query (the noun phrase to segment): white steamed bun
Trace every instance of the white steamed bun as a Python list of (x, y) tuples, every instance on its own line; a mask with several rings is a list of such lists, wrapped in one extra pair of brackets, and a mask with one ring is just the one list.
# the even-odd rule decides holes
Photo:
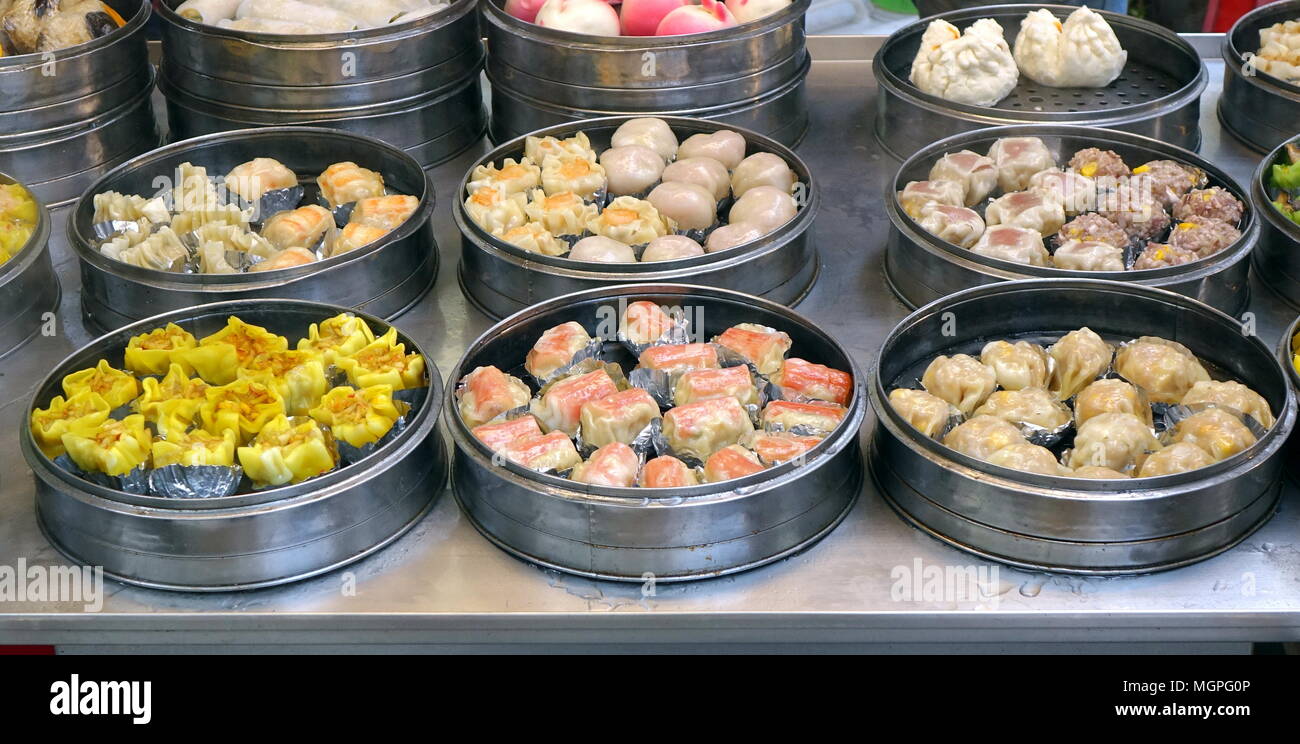
[(942, 20), (932, 22), (923, 35), (920, 48), (912, 66), (910, 79), (921, 91), (955, 102), (989, 107), (1003, 99), (1014, 89), (1018, 80), (1017, 67), (1000, 25), (991, 19), (980, 19), (961, 33), (951, 24)]
[(1127, 60), (1127, 53), (1121, 46), (1114, 32), (1102, 16), (1085, 6), (1071, 13), (1063, 25), (1051, 11), (1040, 9), (1028, 13), (1015, 40), (1014, 58), (1021, 73), (1040, 84), (1052, 87), (1106, 87), (1119, 76)]

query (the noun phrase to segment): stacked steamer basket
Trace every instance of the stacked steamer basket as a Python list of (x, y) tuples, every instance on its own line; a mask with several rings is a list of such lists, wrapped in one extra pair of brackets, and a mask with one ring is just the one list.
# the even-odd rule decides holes
[[(83, 195), (69, 215), (67, 235), (81, 266), (83, 316), (92, 327), (108, 330), (161, 313), (218, 301), (251, 298), (288, 298), (324, 302), (359, 308), (383, 318), (395, 318), (419, 300), (434, 282), (438, 269), (438, 253), (430, 219), (435, 198), (433, 188), (422, 168), (408, 153), (375, 139), (345, 132), (311, 127), (278, 127), (213, 134), (169, 145), (120, 166), (104, 176)], [(382, 175), (386, 191), (417, 198), (414, 212), (400, 224), (372, 242), (340, 254), (323, 255), (320, 260), (274, 271), (215, 274), (156, 269), (125, 263), (102, 252), (103, 239), (97, 231), (95, 195), (111, 192), (148, 198), (159, 192), (159, 178), (173, 184), (183, 163), (205, 168), (211, 177), (223, 177), (234, 168), (257, 158), (273, 158), (289, 169), (306, 189), (301, 204), (315, 204), (315, 179), (332, 164), (350, 161)]]
[[(451, 375), (446, 401), (447, 419), (454, 445), (453, 484), (457, 499), (480, 532), (506, 551), (540, 565), (586, 576), (625, 581), (701, 579), (741, 571), (785, 557), (821, 539), (839, 523), (856, 500), (864, 479), (858, 433), (867, 406), (859, 372), (849, 353), (808, 320), (775, 303), (740, 293), (694, 286), (646, 284), (580, 292), (538, 304), (499, 323), (474, 342)], [(789, 354), (846, 372), (838, 426), (802, 454), (731, 480), (661, 487), (590, 485), (557, 472), (523, 468), (514, 454), (490, 448), (465, 419), (466, 391), (458, 383), (473, 371), (489, 366), (524, 379), (523, 361), (543, 333), (562, 324), (578, 323), (601, 344), (598, 358), (629, 370), (638, 362), (629, 349), (613, 339), (628, 329), (623, 320), (629, 306), (644, 300), (688, 319), (689, 337), (701, 346), (735, 324), (752, 323), (789, 334)], [(488, 429), (528, 416), (519, 410), (504, 412)], [(537, 438), (558, 437), (570, 452), (573, 444), (556, 430)], [(532, 382), (528, 394), (539, 392)]]
[(1300, 308), (1300, 257), (1296, 254), (1300, 247), (1300, 225), (1281, 212), (1272, 200), (1285, 193), (1272, 184), (1272, 173), (1275, 165), (1287, 166), (1293, 163), (1288, 151), (1296, 148), (1297, 139), (1290, 138), (1264, 158), (1255, 172), (1250, 187), (1250, 202), (1260, 217), (1261, 229), (1258, 246), (1253, 255), (1257, 277), (1290, 304)]
[(480, 140), (486, 124), (479, 76), (484, 58), (473, 0), (455, 0), (446, 8), (416, 20), (346, 33), (295, 35), (248, 32), (199, 23), (177, 13), (181, 0), (159, 2), (164, 47), (158, 87), (166, 97), (173, 140), (242, 128), (283, 125), (312, 125), (340, 129), (381, 139), (409, 152), (424, 168), (440, 163)]
[[(894, 193), (885, 202), (892, 224), (884, 269), (890, 286), (903, 301), (914, 308), (975, 285), (1028, 278), (1083, 278), (1108, 279), (1171, 290), (1194, 298), (1232, 315), (1241, 311), (1249, 300), (1249, 256), (1260, 236), (1260, 207), (1251, 208), (1251, 200), (1226, 172), (1193, 153), (1173, 145), (1129, 133), (1081, 126), (1025, 125), (992, 128), (953, 136), (918, 151), (904, 162), (893, 182)], [(1080, 150), (1096, 148), (1118, 154), (1129, 168), (1139, 168), (1150, 161), (1169, 160), (1205, 172), (1205, 182), (1196, 188), (1223, 188), (1245, 206), (1237, 240), (1210, 255), (1181, 264), (1137, 270), (1132, 267), (1144, 240), (1133, 241), (1125, 250), (1126, 271), (1074, 271), (1052, 266), (1034, 266), (979, 254), (929, 232), (901, 206), (899, 195), (908, 183), (928, 180), (934, 163), (947, 154), (968, 150), (984, 156), (998, 139), (1029, 136), (1041, 140), (1054, 157), (1058, 168), (1067, 169), (1071, 157)], [(1115, 206), (1125, 210), (1125, 204), (1103, 185), (1097, 199), (1115, 199)], [(987, 199), (972, 206), (977, 213), (987, 217)], [(1167, 232), (1183, 224), (1173, 218)], [(1000, 187), (992, 195), (1003, 195)]]
[[(383, 320), (339, 306), (286, 300), (221, 302), (157, 316), (101, 337), (59, 364), (37, 389), (20, 433), (20, 447), (35, 476), (38, 519), (43, 532), (62, 553), (79, 562), (104, 568), (105, 574), (126, 582), (156, 588), (189, 591), (222, 591), (250, 589), (298, 580), (359, 560), (397, 539), (427, 512), (447, 481), (447, 453), (436, 425), (443, 397), (439, 373), (425, 357), (425, 387), (402, 390), (410, 404), (401, 427), (332, 470), (300, 482), (255, 489), (246, 473), (233, 495), (203, 493), (221, 480), (213, 477), (189, 476), (193, 488), (137, 493), (74, 473), (62, 456), (53, 459), (42, 450), (27, 423), (33, 411), (50, 406), (65, 375), (94, 366), (102, 359), (118, 371), (124, 369), (123, 349), (133, 337), (173, 323), (199, 339), (222, 330), (231, 316), (292, 340), (307, 335), (309, 327), (343, 313), (354, 313), (378, 338), (391, 329)], [(398, 332), (395, 339), (410, 353), (422, 353), (413, 340)], [(115, 418), (131, 413), (124, 408), (111, 414)]]
[(892, 34), (876, 56), (873, 69), (878, 85), (876, 135), (885, 150), (901, 161), (937, 139), (988, 126), (1023, 124), (1085, 124), (1134, 132), (1195, 151), (1200, 146), (1199, 99), (1207, 84), (1207, 73), (1196, 51), (1175, 33), (1150, 22), (1123, 15), (1101, 12), (1127, 53), (1127, 62), (1119, 77), (1103, 89), (1057, 88), (1040, 85), (1023, 74), (1013, 91), (994, 106), (979, 106), (949, 101), (919, 90), (908, 78), (923, 35), (931, 21), (944, 20), (963, 30), (978, 20), (988, 18), (1002, 25), (1007, 43), (1012, 44), (1027, 13), (1044, 7), (1063, 20), (1078, 7), (1029, 4), (988, 6), (958, 10), (923, 19)]
[[(481, 159), (467, 174), (451, 210), (462, 235), (461, 285), (467, 297), (484, 312), (499, 319), (538, 302), (573, 292), (621, 283), (648, 282), (686, 282), (747, 292), (792, 307), (808, 294), (818, 276), (818, 258), (810, 230), (819, 207), (819, 192), (807, 164), (785, 145), (759, 134), (713, 121), (661, 116), (681, 143), (691, 136), (729, 130), (742, 135), (746, 142), (745, 157), (767, 152), (783, 159), (794, 174), (798, 209), (793, 219), (758, 239), (724, 250), (673, 260), (600, 263), (526, 251), (488, 232), (465, 212), (466, 189), (478, 166), (493, 164), (499, 167), (508, 159), (521, 161), (529, 139), (552, 137), (562, 141), (584, 133), (596, 153), (606, 150), (615, 131), (633, 117), (612, 117), (549, 127), (507, 142)], [(718, 213), (723, 216), (735, 201), (728, 195), (719, 204)]]
[[(1286, 370), (1286, 375), (1294, 391), (1300, 397), (1300, 370), (1297, 366), (1297, 355), (1300, 355), (1300, 343), (1295, 339), (1300, 333), (1300, 318), (1296, 318), (1288, 327), (1279, 341), (1277, 348), (1277, 357), (1279, 362)], [(1293, 479), (1300, 480), (1300, 441), (1293, 436), (1288, 447), (1289, 451), (1287, 461), (1288, 471)]]
[[(61, 294), (59, 282), (54, 272), (47, 245), (51, 230), (51, 218), (44, 206), (33, 196), (28, 210), (36, 212), (34, 221), (23, 218), (23, 229), (31, 231), (24, 244), (9, 246), (5, 244), (0, 233), (0, 357), (5, 356), (36, 335), (46, 320), (47, 313), (52, 313), (57, 309)], [(0, 172), (0, 190), (22, 188), (20, 183)], [(0, 207), (8, 207), (13, 203), (11, 194), (0, 193)], [(7, 215), (0, 209), (0, 231), (6, 230)]]
[(91, 41), (54, 52), (0, 56), (0, 169), (22, 180), (40, 200), (54, 207), (75, 198), (90, 182), (120, 163), (158, 145), (158, 135), (150, 99), (155, 77), (148, 58), (144, 28), (150, 16), (150, 4), (144, 0), (105, 0), (125, 24)]
[[(1278, 502), (1287, 441), (1296, 419), (1296, 399), (1290, 382), (1273, 353), (1232, 318), (1185, 297), (1162, 290), (1115, 282), (1076, 280), (1028, 280), (970, 289), (929, 305), (908, 316), (885, 340), (868, 386), (878, 419), (870, 458), (873, 477), (887, 499), (910, 522), (943, 541), (972, 552), (1014, 565), (1072, 573), (1107, 574), (1150, 572), (1180, 566), (1215, 555), (1240, 542), (1271, 517)], [(894, 388), (916, 388), (927, 366), (936, 356), (963, 353), (979, 357), (987, 341), (1020, 339), (1046, 345), (1084, 326), (1112, 345), (1149, 335), (1184, 345), (1203, 362), (1212, 379), (1238, 381), (1260, 394), (1276, 419), (1250, 446), (1206, 467), (1150, 477), (1099, 479), (1016, 471), (955, 451), (917, 428), (889, 402)], [(1056, 446), (1072, 447), (1068, 433)]]
[(1223, 90), (1218, 107), (1220, 123), (1238, 140), (1259, 151), (1267, 151), (1292, 138), (1297, 132), (1296, 122), (1300, 117), (1300, 86), (1260, 70), (1261, 62), (1255, 58), (1261, 48), (1260, 32), (1278, 23), (1300, 20), (1300, 1), (1291, 0), (1270, 3), (1242, 16), (1225, 37), (1222, 53), (1225, 63)]
[(767, 17), (726, 29), (683, 36), (596, 36), (549, 29), (506, 14), (502, 0), (486, 0), (481, 4), (488, 47), (487, 72), (492, 91), (491, 139), (499, 143), (534, 130), (574, 120), (621, 114), (665, 114), (709, 119), (750, 129), (790, 146), (801, 141), (809, 123), (805, 84), (811, 61), (805, 46), (804, 15), (812, 0), (799, 0)]

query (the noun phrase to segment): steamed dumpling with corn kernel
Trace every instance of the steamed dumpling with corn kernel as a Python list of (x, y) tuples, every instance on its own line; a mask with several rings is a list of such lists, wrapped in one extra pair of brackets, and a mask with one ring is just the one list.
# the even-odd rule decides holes
[(911, 69), (910, 80), (923, 92), (956, 102), (980, 106), (993, 106), (1011, 93), (1018, 81), (1017, 67), (1000, 25), (991, 19), (979, 19), (962, 33), (953, 25), (943, 20), (936, 20), (927, 27)]
[(1085, 6), (1070, 14), (1063, 24), (1050, 10), (1041, 9), (1028, 13), (1016, 38), (1014, 57), (1021, 73), (1040, 84), (1052, 87), (1106, 87), (1118, 77), (1127, 61), (1127, 55), (1113, 30), (1102, 16)]

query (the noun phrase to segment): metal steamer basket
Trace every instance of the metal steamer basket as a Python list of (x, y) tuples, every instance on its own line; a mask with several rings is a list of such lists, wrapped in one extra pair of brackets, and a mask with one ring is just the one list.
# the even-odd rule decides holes
[(1204, 170), (1213, 186), (1224, 188), (1245, 204), (1252, 204), (1244, 191), (1226, 172), (1191, 152), (1163, 142), (1125, 132), (1079, 126), (1027, 125), (994, 128), (952, 136), (921, 150), (905, 161), (893, 182), (893, 193), (884, 200), (892, 224), (886, 248), (885, 276), (897, 296), (912, 309), (971, 286), (1029, 278), (1070, 278), (1115, 280), (1170, 290), (1196, 299), (1233, 315), (1243, 310), (1249, 299), (1249, 256), (1260, 236), (1258, 209), (1246, 209), (1241, 227), (1242, 237), (1232, 245), (1204, 259), (1173, 267), (1119, 272), (1087, 272), (1026, 265), (980, 255), (931, 235), (901, 209), (897, 195), (909, 181), (927, 180), (932, 165), (946, 153), (968, 149), (984, 155), (998, 138), (1026, 136), (1040, 137), (1063, 165), (1075, 151), (1090, 147), (1113, 150), (1132, 166), (1158, 159), (1172, 159)]
[[(401, 314), (426, 293), (436, 279), (439, 261), (431, 220), (435, 197), (433, 187), (419, 163), (401, 150), (374, 139), (338, 131), (306, 127), (281, 127), (221, 133), (176, 143), (135, 159), (106, 174), (83, 195), (69, 215), (68, 237), (81, 269), (83, 314), (91, 325), (104, 331), (161, 313), (218, 301), (264, 297), (320, 301), (361, 309), (389, 320)], [(407, 221), (375, 243), (307, 265), (273, 271), (215, 275), (162, 271), (125, 264), (98, 252), (93, 231), (94, 195), (108, 191), (146, 195), (157, 192), (156, 178), (172, 177), (179, 165), (188, 162), (206, 167), (211, 175), (222, 175), (254, 157), (275, 157), (305, 180), (312, 180), (332, 163), (349, 160), (382, 173), (387, 186), (394, 191), (418, 197), (421, 205)]]
[[(925, 306), (900, 323), (885, 340), (871, 376), (869, 392), (878, 420), (869, 455), (873, 477), (886, 499), (910, 523), (955, 547), (1012, 565), (1069, 573), (1100, 574), (1145, 573), (1176, 567), (1217, 555), (1244, 539), (1273, 515), (1279, 496), (1287, 441), (1296, 420), (1296, 396), (1274, 353), (1257, 338), (1244, 335), (1238, 321), (1188, 297), (1157, 289), (1105, 280), (1025, 280), (974, 288)], [(926, 364), (938, 354), (977, 353), (986, 341), (1016, 337), (1048, 341), (1085, 325), (1112, 342), (1150, 334), (1182, 343), (1204, 360), (1215, 375), (1238, 379), (1261, 394), (1276, 414), (1276, 424), (1248, 450), (1207, 468), (1180, 474), (1135, 480), (1109, 481), (1044, 476), (1009, 470), (956, 453), (915, 429), (888, 404), (887, 392), (897, 386), (912, 387)], [(956, 335), (945, 334), (945, 324), (956, 322)]]
[(347, 33), (294, 36), (238, 31), (197, 23), (175, 13), (182, 0), (162, 0), (158, 12), (162, 19), (163, 57), (159, 86), (166, 97), (173, 137), (183, 138), (235, 129), (293, 124), (337, 128), (381, 139), (407, 151), (425, 168), (438, 164), (480, 140), (487, 123), (479, 77), (484, 57), (474, 0), (455, 0), (443, 11), (405, 23)]
[(1250, 204), (1260, 216), (1261, 229), (1258, 246), (1253, 255), (1258, 278), (1292, 306), (1300, 307), (1300, 257), (1296, 255), (1300, 248), (1300, 226), (1290, 220), (1273, 205), (1268, 185), (1270, 167), (1282, 158), (1287, 144), (1297, 141), (1292, 135), (1262, 160), (1254, 173), (1250, 187)]
[(1295, 137), (1300, 116), (1300, 87), (1256, 69), (1251, 59), (1260, 47), (1259, 31), (1280, 22), (1300, 19), (1300, 1), (1291, 0), (1284, 2), (1273, 2), (1258, 8), (1240, 18), (1224, 38), (1222, 54), (1225, 63), (1223, 87), (1217, 110), (1221, 125), (1237, 139), (1246, 145), (1262, 152), (1267, 151)]
[(492, 89), (491, 138), (499, 143), (537, 129), (576, 120), (616, 115), (670, 115), (701, 118), (752, 129), (791, 147), (801, 140), (809, 124), (805, 82), (811, 62), (805, 47), (804, 16), (812, 0), (800, 0), (770, 16), (729, 29), (685, 36), (647, 37), (610, 37), (579, 34), (545, 28), (507, 15), (500, 0), (486, 0), (481, 4), (488, 49), (487, 75)]
[(1199, 100), (1209, 78), (1196, 51), (1176, 33), (1145, 20), (1101, 11), (1128, 54), (1128, 63), (1119, 78), (1103, 89), (1057, 88), (1042, 86), (1023, 76), (1011, 94), (992, 108), (952, 102), (920, 91), (909, 81), (911, 66), (926, 27), (936, 19), (946, 20), (963, 30), (980, 18), (992, 18), (1002, 26), (1009, 45), (1013, 45), (1022, 20), (1028, 12), (1044, 7), (1063, 19), (1078, 8), (1073, 6), (1028, 4), (988, 6), (958, 10), (923, 19), (892, 34), (876, 56), (872, 68), (881, 92), (877, 97), (876, 137), (884, 149), (900, 161), (935, 141), (962, 132), (993, 126), (1021, 124), (1084, 124), (1135, 132), (1194, 151), (1200, 147)]
[[(61, 296), (61, 288), (53, 267), (48, 248), (51, 229), (51, 216), (37, 198), (38, 222), (25, 246), (0, 266), (0, 358), (17, 349), (39, 332), (47, 314), (57, 311)], [(0, 173), (0, 184), (13, 184), (19, 182), (4, 173)]]
[[(189, 591), (222, 591), (251, 589), (299, 580), (351, 563), (385, 547), (417, 522), (431, 507), (446, 482), (448, 461), (437, 423), (443, 396), (440, 376), (425, 353), (430, 389), (422, 404), (411, 412), (406, 430), (363, 461), (304, 482), (223, 498), (186, 500), (136, 495), (90, 483), (65, 471), (40, 452), (27, 425), (32, 411), (60, 393), (61, 377), (105, 359), (120, 368), (124, 348), (132, 336), (175, 322), (199, 338), (221, 329), (231, 315), (291, 338), (305, 335), (310, 324), (350, 310), (340, 306), (288, 300), (259, 300), (217, 303), (156, 316), (97, 339), (59, 364), (37, 389), (19, 435), (22, 452), (36, 479), (36, 504), (40, 526), (55, 547), (75, 561), (104, 568), (106, 575), (128, 583), (163, 589)], [(358, 313), (378, 335), (390, 327), (380, 318)], [(424, 353), (411, 338), (398, 334), (408, 351)]]
[(116, 164), (158, 145), (159, 139), (150, 99), (155, 73), (149, 63), (144, 29), (151, 13), (150, 3), (139, 0), (106, 0), (126, 22), (123, 27), (103, 37), (67, 49), (45, 54), (29, 54), (0, 58), (0, 169), (22, 179), (27, 188), (44, 203), (57, 207), (76, 197), (87, 185)]
[[(1297, 369), (1294, 361), (1293, 340), (1300, 332), (1300, 318), (1296, 318), (1288, 327), (1279, 340), (1276, 352), (1279, 363), (1286, 369), (1286, 375), (1294, 391), (1300, 398), (1300, 373)], [(1287, 460), (1287, 470), (1293, 480), (1300, 482), (1300, 440), (1293, 436), (1289, 442)]]
[[(454, 443), (453, 488), (459, 503), (478, 529), (501, 548), (525, 560), (554, 569), (590, 577), (640, 582), (649, 574), (659, 581), (683, 581), (719, 576), (766, 564), (801, 550), (828, 534), (843, 518), (861, 490), (863, 474), (858, 432), (865, 413), (865, 397), (857, 365), (840, 345), (806, 319), (773, 302), (740, 293), (697, 286), (648, 284), (614, 287), (572, 294), (541, 303), (500, 322), (475, 341), (452, 374), (446, 398), (447, 422)], [(686, 488), (651, 490), (589, 486), (496, 460), (459, 417), (454, 383), (479, 365), (494, 365), (506, 371), (517, 369), (536, 339), (549, 327), (575, 320), (594, 333), (610, 320), (616, 326), (621, 304), (645, 300), (688, 311), (703, 327), (702, 338), (709, 338), (735, 324), (745, 322), (769, 325), (790, 334), (797, 355), (853, 373), (856, 384), (848, 415), (835, 432), (808, 454), (804, 466), (787, 463), (747, 478)]]
[[(732, 129), (747, 138), (747, 154), (770, 152), (783, 158), (807, 188), (805, 200), (795, 218), (769, 235), (742, 246), (697, 257), (667, 261), (611, 264), (580, 261), (526, 252), (489, 234), (470, 219), (463, 209), (467, 183), (476, 166), (523, 156), (526, 137), (519, 137), (495, 149), (468, 170), (451, 211), (462, 236), (461, 285), (467, 297), (483, 312), (500, 319), (535, 303), (569, 293), (619, 283), (644, 282), (687, 282), (752, 293), (790, 307), (798, 303), (810, 290), (818, 274), (818, 258), (810, 229), (819, 207), (820, 193), (808, 167), (791, 149), (757, 133), (711, 121), (662, 116), (681, 140), (693, 134)], [(584, 131), (598, 151), (608, 148), (611, 135), (629, 117), (611, 117), (571, 123), (534, 132), (529, 136), (566, 138)]]

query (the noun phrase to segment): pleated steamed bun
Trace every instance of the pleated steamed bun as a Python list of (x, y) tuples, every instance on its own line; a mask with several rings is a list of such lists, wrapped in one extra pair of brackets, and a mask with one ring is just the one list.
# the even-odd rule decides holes
[(910, 80), (923, 92), (955, 102), (990, 107), (1005, 98), (1016, 86), (1018, 79), (1017, 67), (1000, 25), (991, 19), (979, 19), (962, 33), (952, 24), (942, 20), (933, 21), (923, 35), (920, 47), (911, 67)]
[(1028, 13), (1015, 40), (1014, 59), (1021, 73), (1040, 84), (1052, 87), (1106, 87), (1118, 77), (1127, 61), (1127, 56), (1113, 30), (1100, 14), (1084, 7), (1071, 13), (1063, 24), (1051, 11), (1040, 9)]

